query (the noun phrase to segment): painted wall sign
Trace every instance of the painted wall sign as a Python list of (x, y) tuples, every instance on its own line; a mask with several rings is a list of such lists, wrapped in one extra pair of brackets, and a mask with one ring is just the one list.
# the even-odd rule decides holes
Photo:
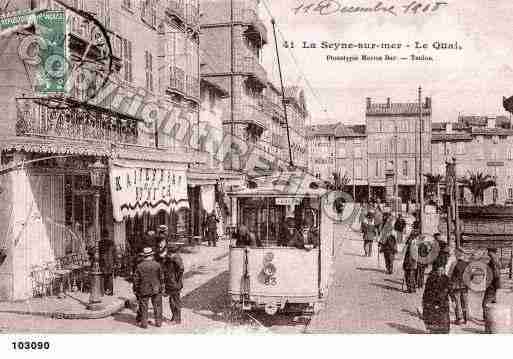
[(168, 213), (183, 207), (188, 207), (187, 184), (186, 174), (185, 170), (156, 168), (130, 167), (125, 167), (111, 162), (110, 169), (110, 182), (113, 206), (113, 215), (115, 220), (119, 222), (128, 217), (132, 217), (147, 212), (154, 215), (163, 210)]

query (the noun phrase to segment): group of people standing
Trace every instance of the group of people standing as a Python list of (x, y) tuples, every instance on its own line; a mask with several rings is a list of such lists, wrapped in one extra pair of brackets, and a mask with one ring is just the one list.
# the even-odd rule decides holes
[(178, 252), (180, 247), (175, 243), (167, 241), (168, 235), (166, 226), (159, 226), (157, 231), (148, 231), (137, 247), (137, 255), (134, 260), (133, 283), (133, 290), (138, 302), (138, 307), (136, 321), (141, 328), (148, 328), (148, 304), (151, 299), (154, 312), (155, 326), (159, 327), (162, 326), (163, 320), (162, 308), (163, 296), (169, 297), (169, 303), (172, 314), (171, 322), (175, 324), (181, 324), (181, 291), (183, 287), (183, 278), (184, 268), (183, 261)]
[(401, 214), (395, 215), (389, 212), (384, 212), (379, 204), (372, 205), (362, 211), (361, 224), (361, 230), (363, 235), (364, 253), (365, 257), (372, 257), (373, 243), (377, 241), (379, 251), (384, 256), (387, 273), (392, 275), (395, 256), (398, 251), (398, 244), (402, 242), (403, 234), (406, 227), (406, 221)]

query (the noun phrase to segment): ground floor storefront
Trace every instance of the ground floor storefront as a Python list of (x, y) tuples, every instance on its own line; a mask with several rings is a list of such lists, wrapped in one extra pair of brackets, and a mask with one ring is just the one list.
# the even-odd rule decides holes
[[(64, 290), (87, 290), (87, 276), (99, 239), (110, 239), (114, 242), (116, 253), (116, 271), (120, 273), (128, 271), (136, 242), (150, 230), (154, 230), (162, 224), (168, 227), (168, 241), (191, 243), (201, 227), (200, 214), (203, 208), (198, 192), (202, 190), (202, 186), (189, 186), (187, 172), (191, 162), (199, 162), (191, 157), (169, 154), (153, 149), (112, 150), (101, 146), (83, 146), (32, 140), (25, 142), (18, 138), (13, 145), (4, 144), (2, 150), (2, 169), (0, 177), (0, 248), (2, 255), (0, 266), (0, 300), (22, 300), (36, 296), (50, 296), (59, 294)], [(92, 167), (99, 164), (103, 173), (101, 186), (93, 186)], [(216, 199), (212, 190), (212, 203)]]

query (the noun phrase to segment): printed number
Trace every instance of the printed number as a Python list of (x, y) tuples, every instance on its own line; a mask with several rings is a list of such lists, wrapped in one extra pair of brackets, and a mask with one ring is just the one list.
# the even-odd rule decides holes
[(21, 341), (17, 341), (19, 342), (12, 342), (13, 348), (15, 350), (48, 350), (50, 347), (50, 343), (46, 341), (44, 342), (27, 341), (23, 342)]

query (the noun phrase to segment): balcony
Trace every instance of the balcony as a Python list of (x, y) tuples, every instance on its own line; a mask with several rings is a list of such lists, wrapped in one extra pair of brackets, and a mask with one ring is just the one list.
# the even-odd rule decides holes
[[(254, 9), (246, 8), (240, 8), (238, 9), (234, 9), (234, 22), (244, 24), (252, 27), (254, 31), (250, 31), (249, 34), (254, 34), (259, 36), (259, 41), (260, 39), (264, 45), (268, 42), (267, 29), (259, 17), (257, 13)], [(254, 35), (249, 35), (252, 37)]]
[(171, 16), (174, 16), (180, 20), (180, 21), (185, 22), (185, 8), (184, 1), (182, 0), (168, 0), (167, 2), (166, 9), (166, 13)]
[(81, 107), (63, 108), (48, 107), (51, 105), (47, 99), (43, 100), (31, 98), (16, 98), (17, 114), (16, 132), (17, 136), (31, 136), (61, 138), (79, 140), (90, 140), (100, 142), (134, 144), (138, 144), (138, 125), (135, 119), (118, 117), (106, 112), (92, 109), (85, 109)]
[(199, 78), (192, 76), (187, 75), (186, 78), (187, 78), (186, 85), (186, 93), (187, 97), (190, 97), (197, 100), (200, 98), (200, 91)]
[(235, 61), (235, 71), (246, 75), (251, 77), (258, 81), (264, 88), (267, 83), (267, 74), (265, 70), (262, 65), (258, 61), (258, 59), (254, 56), (250, 56), (246, 55), (240, 57), (236, 56)]
[(240, 117), (237, 121), (243, 122), (254, 125), (258, 127), (263, 131), (267, 128), (265, 115), (262, 108), (256, 104), (242, 102), (244, 103), (238, 103), (240, 110), (237, 112), (240, 113)]
[(175, 66), (171, 66), (168, 71), (169, 81), (167, 85), (167, 92), (177, 92), (185, 96), (186, 92), (186, 79), (185, 72), (181, 69)]

